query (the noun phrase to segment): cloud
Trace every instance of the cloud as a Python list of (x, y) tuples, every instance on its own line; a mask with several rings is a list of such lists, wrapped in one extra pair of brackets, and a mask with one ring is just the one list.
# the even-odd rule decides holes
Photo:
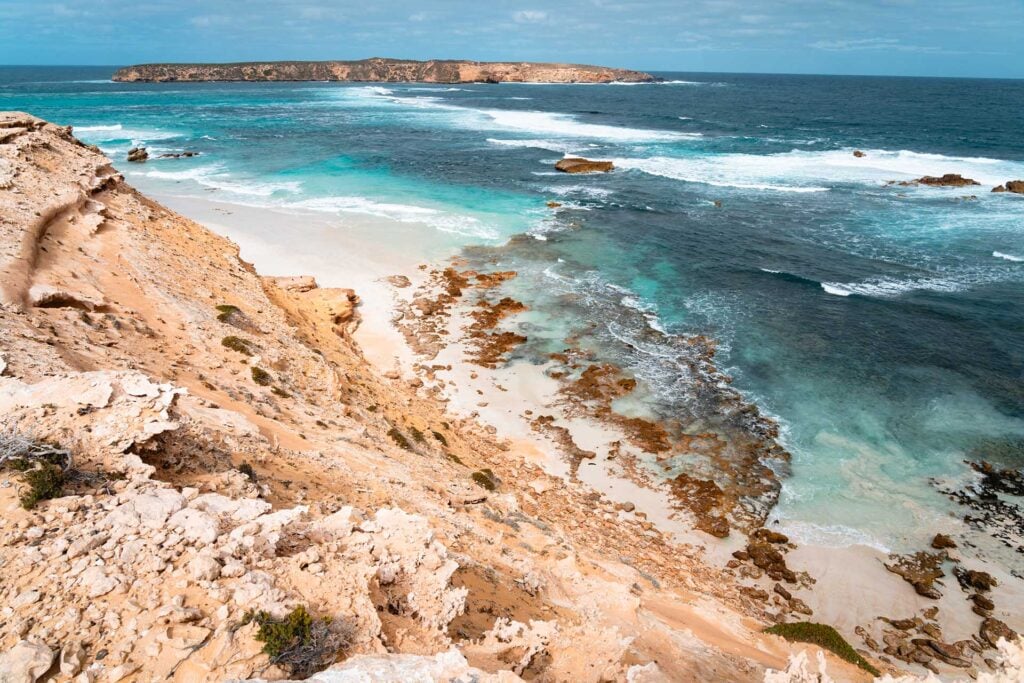
[(903, 44), (897, 39), (889, 38), (868, 38), (866, 39), (832, 40), (822, 40), (811, 43), (809, 47), (822, 50), (843, 52), (848, 51), (882, 50), (908, 52), (936, 52), (940, 51), (938, 47), (909, 45)]
[(546, 11), (536, 10), (522, 10), (513, 13), (513, 19), (518, 23), (538, 23), (546, 21), (548, 17), (548, 13)]

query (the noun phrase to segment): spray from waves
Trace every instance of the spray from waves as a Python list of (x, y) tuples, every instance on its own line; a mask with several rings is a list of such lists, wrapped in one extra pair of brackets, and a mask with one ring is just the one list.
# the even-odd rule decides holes
[(121, 131), (123, 128), (122, 124), (118, 123), (117, 124), (84, 126), (75, 126), (74, 129), (76, 133), (87, 133), (103, 131)]
[(237, 197), (269, 197), (283, 193), (293, 194), (301, 191), (302, 183), (295, 181), (260, 181), (239, 179), (227, 173), (222, 164), (211, 164), (182, 170), (170, 171), (156, 169), (135, 172), (136, 175), (161, 181), (181, 183), (190, 181), (200, 186), (224, 192)]
[(1024, 262), (1024, 257), (1017, 256), (997, 251), (993, 251), (992, 254), (993, 257), (1013, 262)]
[(667, 142), (700, 138), (702, 134), (665, 130), (643, 129), (583, 122), (573, 115), (553, 112), (474, 108), (456, 105), (435, 97), (403, 97), (386, 88), (375, 86), (325, 90), (325, 94), (349, 104), (356, 98), (405, 107), (407, 114), (416, 115), (417, 110), (430, 110), (447, 112), (451, 115), (442, 123), (458, 128), (487, 131), (512, 131), (569, 138), (591, 139), (613, 142)]
[[(998, 184), (1006, 178), (1024, 175), (1024, 163), (979, 157), (953, 157), (902, 150), (898, 151), (869, 150), (863, 158), (854, 157), (851, 150), (811, 151), (794, 150), (786, 153), (763, 155), (735, 153), (697, 156), (630, 158), (613, 160), (618, 167), (688, 182), (697, 182), (716, 186), (796, 192), (820, 192), (840, 184), (882, 185), (891, 180), (911, 180), (926, 175), (941, 175), (947, 172), (958, 172), (983, 184)], [(933, 192), (933, 188), (922, 188), (921, 192)]]
[(488, 138), (487, 142), (499, 146), (513, 148), (518, 148), (539, 149), (567, 154), (573, 153), (574, 149), (578, 149), (578, 145), (571, 145), (553, 140), (537, 139), (508, 139)]
[(110, 124), (76, 126), (72, 127), (76, 135), (87, 142), (93, 143), (103, 147), (127, 144), (137, 145), (159, 140), (166, 140), (183, 137), (183, 133), (153, 128), (140, 128), (126, 127), (120, 123)]
[(284, 204), (285, 208), (305, 210), (334, 214), (351, 213), (375, 216), (405, 223), (415, 223), (422, 224), (439, 231), (474, 238), (492, 240), (499, 238), (500, 234), (497, 230), (475, 217), (428, 207), (375, 201), (364, 197), (352, 196), (333, 196), (295, 201)]
[(613, 190), (606, 188), (584, 185), (549, 185), (542, 188), (543, 192), (560, 196), (569, 196), (580, 197), (590, 199), (603, 199), (613, 194)]
[(943, 293), (949, 293), (965, 291), (978, 286), (1019, 279), (1019, 273), (1014, 274), (1003, 269), (986, 269), (984, 270), (971, 270), (945, 275), (903, 279), (890, 277), (871, 278), (858, 282), (821, 282), (820, 286), (828, 294), (843, 297), (854, 295), (878, 298), (891, 298), (917, 291), (929, 291)]

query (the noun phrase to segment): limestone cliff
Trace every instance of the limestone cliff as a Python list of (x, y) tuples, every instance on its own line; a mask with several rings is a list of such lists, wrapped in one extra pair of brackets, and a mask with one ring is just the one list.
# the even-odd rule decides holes
[(278, 61), (220, 64), (149, 64), (129, 66), (118, 70), (112, 77), (114, 81), (130, 82), (277, 81), (423, 82), (427, 83), (514, 82), (586, 83), (631, 82), (652, 82), (658, 80), (649, 74), (632, 70), (575, 64), (516, 62), (487, 62), (444, 60), (421, 61), (373, 58), (356, 61), (320, 61), (312, 62)]

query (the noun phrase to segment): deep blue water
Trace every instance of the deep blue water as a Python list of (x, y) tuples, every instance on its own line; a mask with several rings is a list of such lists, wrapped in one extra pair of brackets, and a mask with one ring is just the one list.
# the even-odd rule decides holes
[[(340, 230), (350, 212), (389, 216), (424, 231), (445, 248), (504, 244), (512, 235), (531, 234), (497, 253), (522, 276), (508, 286), (533, 309), (523, 321), (532, 340), (522, 354), (558, 349), (568, 332), (588, 328), (586, 340), (604, 357), (632, 368), (651, 407), (666, 416), (685, 409), (687, 384), (670, 342), (673, 333), (706, 333), (721, 341), (720, 362), (735, 378), (734, 384), (781, 421), (794, 464), (777, 514), (799, 537), (911, 546), (946, 519), (950, 505), (928, 480), (967, 477), (964, 457), (989, 457), (1018, 468), (1024, 461), (1024, 196), (989, 193), (995, 184), (1024, 177), (1024, 81), (661, 73), (669, 82), (655, 85), (479, 85), (455, 86), (328, 84), (116, 84), (104, 68), (0, 69), (0, 109), (18, 109), (76, 127), (77, 134), (120, 159), (131, 144), (146, 143), (152, 152), (196, 150), (203, 156), (123, 168), (141, 189), (338, 214)], [(608, 175), (568, 176), (553, 172), (553, 162), (566, 153), (616, 160), (617, 171)], [(982, 185), (956, 189), (889, 186), (886, 181), (961, 172)], [(556, 213), (544, 205), (552, 198), (566, 205)]]

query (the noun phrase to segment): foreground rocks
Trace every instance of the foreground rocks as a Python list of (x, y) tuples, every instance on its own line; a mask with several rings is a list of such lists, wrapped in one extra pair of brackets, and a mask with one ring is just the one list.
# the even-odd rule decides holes
[[(281, 616), (302, 605), (317, 618), (331, 618), (351, 630), (351, 641), (324, 661), (348, 658), (355, 671), (397, 671), (413, 680), (439, 668), (497, 680), (547, 680), (702, 679), (709, 670), (734, 680), (757, 681), (767, 666), (782, 666), (779, 647), (759, 634), (763, 612), (749, 605), (726, 574), (590, 489), (549, 475), (516, 446), (494, 438), (486, 426), (451, 414), (419, 386), (383, 376), (366, 362), (349, 335), (359, 316), (359, 298), (349, 290), (319, 287), (311, 277), (263, 278), (239, 258), (236, 246), (128, 188), (107, 158), (60, 128), (23, 114), (0, 114), (2, 184), (0, 192), (0, 435), (61, 449), (60, 482), (24, 506), (33, 484), (19, 468), (0, 469), (0, 657), (22, 677), (45, 665), (82, 681), (284, 679), (289, 673), (269, 662), (250, 612)], [(424, 312), (448, 306), (470, 283), (466, 273), (444, 274), (448, 299), (421, 300)], [(515, 302), (478, 308), (484, 328), (516, 310)], [(510, 274), (476, 273), (471, 287), (483, 292)], [(42, 461), (29, 460), (26, 470), (43, 472)]]
[(568, 157), (558, 161), (555, 165), (556, 170), (567, 173), (578, 173), (609, 172), (614, 169), (614, 164), (610, 161), (595, 161), (582, 158)]

